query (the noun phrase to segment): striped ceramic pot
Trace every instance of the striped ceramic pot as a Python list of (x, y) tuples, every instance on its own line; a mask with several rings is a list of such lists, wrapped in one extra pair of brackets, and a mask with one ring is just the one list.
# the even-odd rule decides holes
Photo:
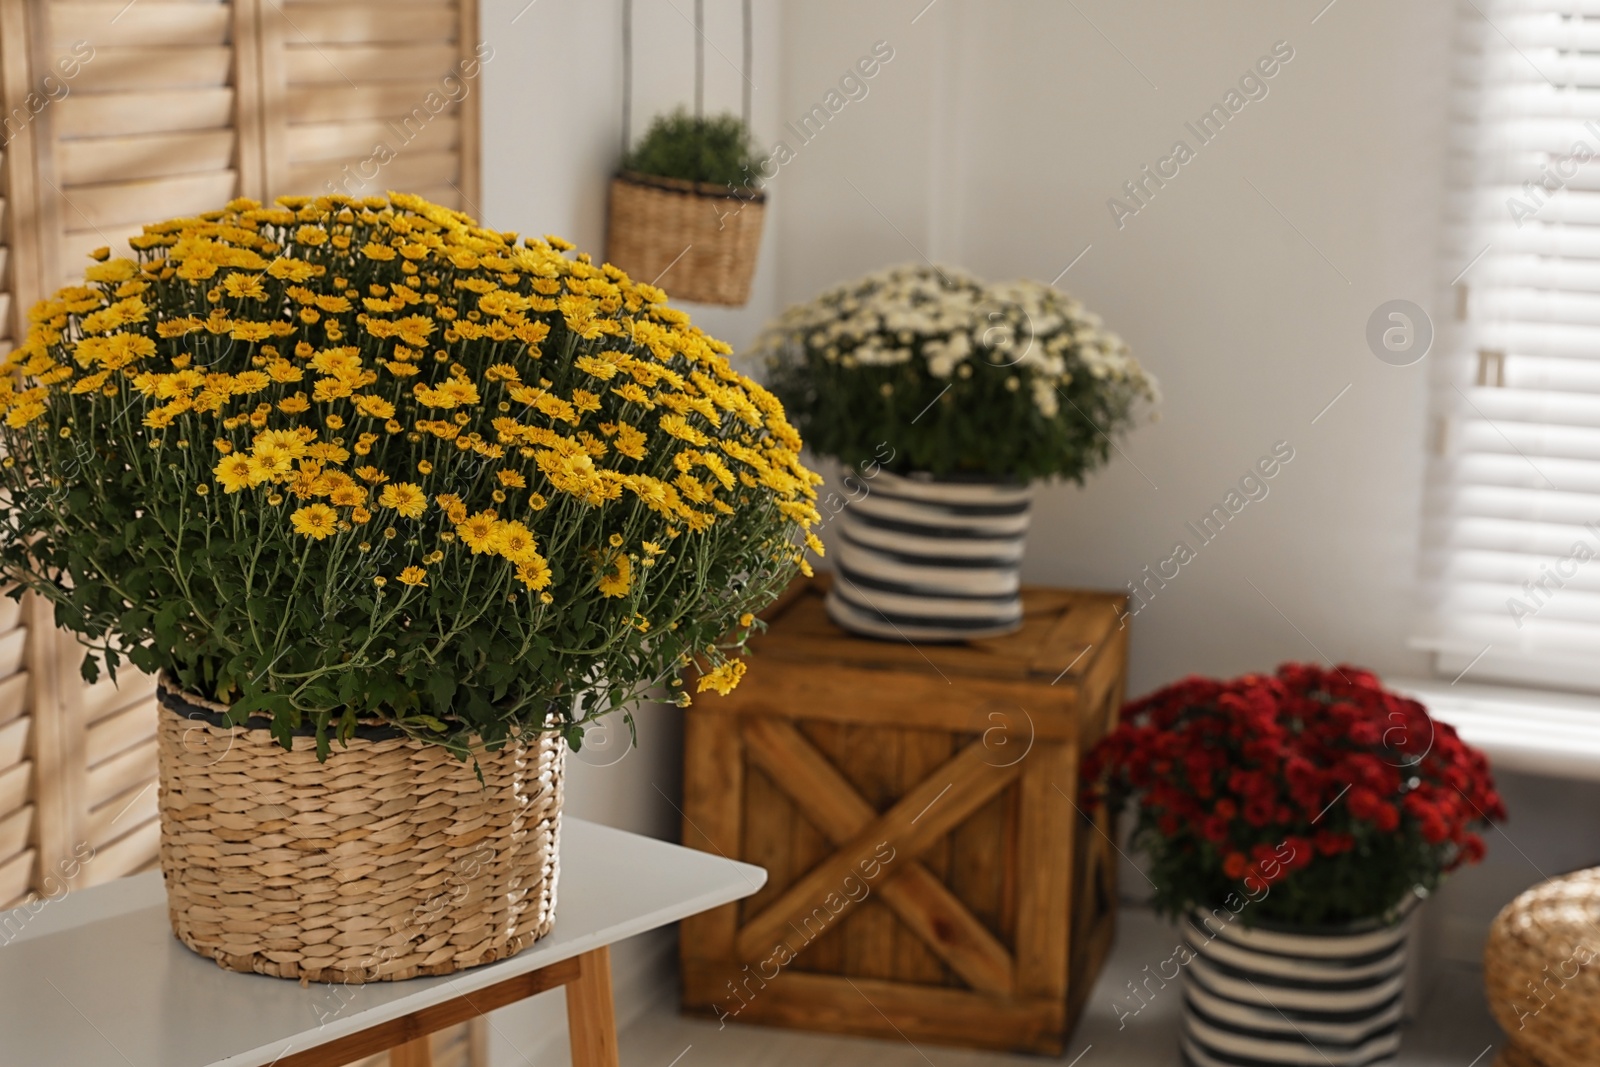
[(1184, 938), (1193, 955), (1185, 969), (1181, 1044), (1190, 1067), (1371, 1067), (1392, 1062), (1399, 1048), (1411, 916), (1392, 923), (1371, 922), (1341, 927), (1243, 926), (1221, 910), (1193, 913), (1184, 921)]
[(1010, 633), (1021, 626), (1020, 568), (1030, 516), (1032, 490), (1028, 484), (977, 480), (939, 479), (923, 474), (897, 475), (882, 471), (864, 482), (866, 493), (848, 504), (835, 518), (829, 548), (837, 574), (826, 599), (829, 616), (844, 629), (863, 636), (918, 641), (952, 641)]

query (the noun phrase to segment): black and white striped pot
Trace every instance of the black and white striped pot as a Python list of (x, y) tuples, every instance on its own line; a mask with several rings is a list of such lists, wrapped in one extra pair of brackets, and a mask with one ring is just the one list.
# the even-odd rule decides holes
[(1245, 926), (1221, 909), (1216, 912), (1195, 911), (1184, 922), (1184, 937), (1193, 957), (1185, 967), (1182, 1042), (1185, 1062), (1193, 1067), (1371, 1067), (1392, 1062), (1400, 1044), (1411, 913), (1393, 923), (1370, 922), (1346, 927), (1308, 928)]
[(1011, 633), (1021, 626), (1020, 568), (1030, 516), (1032, 491), (1028, 484), (975, 480), (939, 479), (915, 473), (903, 476), (883, 471), (864, 481), (866, 495), (851, 501), (834, 519), (829, 549), (837, 573), (826, 600), (829, 616), (844, 629), (863, 636), (918, 641), (953, 641)]

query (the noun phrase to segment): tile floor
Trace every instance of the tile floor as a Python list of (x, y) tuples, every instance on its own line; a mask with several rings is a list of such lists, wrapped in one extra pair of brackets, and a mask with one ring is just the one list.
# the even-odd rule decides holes
[[(1166, 959), (1176, 941), (1174, 931), (1146, 911), (1123, 910), (1116, 949), (1090, 998), (1088, 1009), (1065, 1054), (1057, 1060), (971, 1051), (893, 1041), (862, 1040), (735, 1024), (719, 1030), (717, 1023), (681, 1017), (671, 1001), (659, 1004), (621, 1033), (621, 1061), (631, 1067), (1023, 1067), (1051, 1062), (1079, 1067), (1176, 1067), (1179, 1002), (1174, 985), (1119, 1027), (1118, 993), (1146, 964)], [(1420, 1015), (1409, 1025), (1397, 1067), (1489, 1067), (1502, 1038), (1482, 999), (1480, 976), (1474, 968), (1452, 965), (1426, 977)]]

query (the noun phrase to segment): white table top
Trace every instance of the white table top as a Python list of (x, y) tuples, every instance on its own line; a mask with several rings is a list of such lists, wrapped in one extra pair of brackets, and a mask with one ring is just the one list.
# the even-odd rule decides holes
[[(556, 924), (551, 934), (507, 960), (446, 976), (353, 986), (299, 985), (296, 981), (228, 972), (184, 947), (171, 933), (160, 874), (152, 872), (70, 894), (39, 909), (8, 944), (0, 943), (0, 1067), (264, 1067), (287, 1053), (306, 1049), (750, 895), (766, 882), (764, 869), (576, 819), (563, 819)], [(14, 930), (22, 912), (13, 912), (9, 929)]]

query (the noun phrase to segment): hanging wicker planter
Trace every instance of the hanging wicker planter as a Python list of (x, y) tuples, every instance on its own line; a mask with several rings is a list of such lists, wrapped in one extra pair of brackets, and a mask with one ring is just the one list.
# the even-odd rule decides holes
[(699, 303), (739, 306), (747, 302), (760, 248), (766, 199), (762, 192), (735, 193), (708, 184), (623, 172), (611, 184), (606, 259), (637, 280), (659, 285), (677, 299)]
[(326, 763), (318, 763), (312, 737), (295, 737), (292, 751), (283, 750), (265, 728), (229, 727), (222, 706), (185, 694), (164, 678), (159, 689), (160, 858), (173, 930), (183, 944), (230, 970), (313, 981), (357, 983), (446, 974), (511, 956), (550, 931), (554, 921), (564, 750), (559, 734), (547, 733), (465, 761), (385, 727), (364, 727)]
[[(698, 162), (691, 167), (669, 149), (670, 161), (639, 162), (632, 142), (632, 0), (623, 0), (623, 69), (621, 139), (622, 168), (610, 184), (605, 260), (628, 273), (634, 281), (659, 286), (677, 301), (734, 306), (747, 304), (759, 254), (765, 209), (765, 193), (756, 187), (748, 161), (740, 176), (737, 161), (709, 165), (704, 115), (704, 33), (701, 5), (695, 6), (694, 121), (698, 126), (689, 141)], [(748, 75), (752, 53), (750, 2), (741, 5), (744, 46), (742, 75), (744, 79), (739, 137), (747, 149), (751, 118), (751, 85)], [(668, 143), (682, 148), (684, 141), (670, 137)]]

